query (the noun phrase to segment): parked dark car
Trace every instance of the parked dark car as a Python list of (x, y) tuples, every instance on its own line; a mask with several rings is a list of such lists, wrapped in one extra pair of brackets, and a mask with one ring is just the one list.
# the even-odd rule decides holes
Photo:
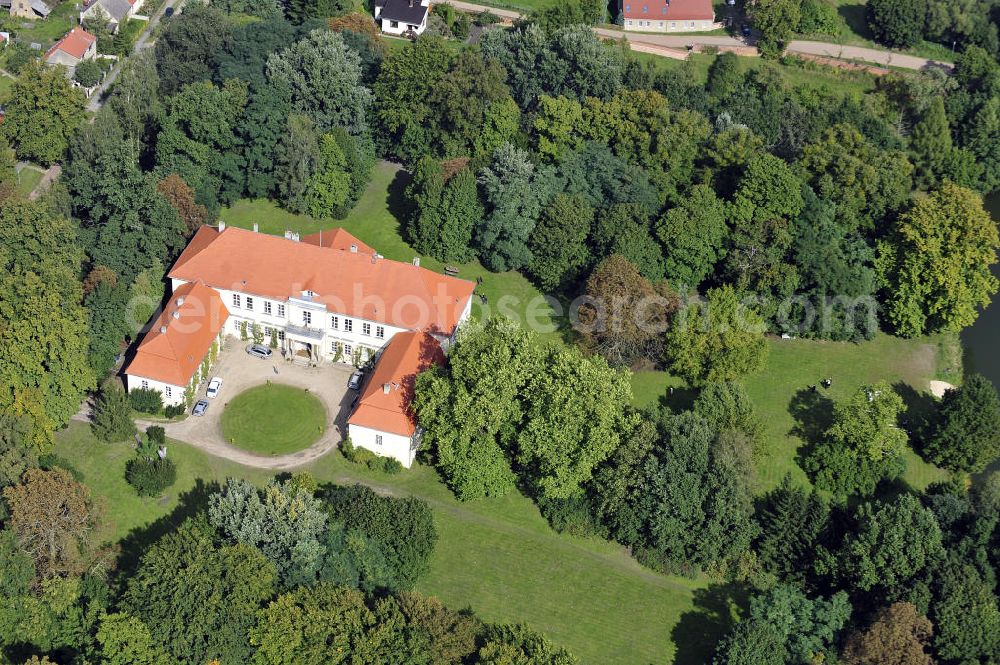
[(363, 380), (364, 374), (361, 370), (356, 370), (358, 371), (353, 372), (349, 380), (348, 384), (348, 388), (352, 390), (358, 390), (360, 387)]
[(749, 24), (744, 23), (741, 27), (741, 33), (745, 38), (749, 38), (752, 34), (752, 30)]
[(272, 351), (269, 347), (259, 344), (253, 344), (246, 347), (246, 352), (252, 356), (261, 359), (268, 359), (272, 356)]
[(167, 18), (171, 17), (174, 13), (174, 7), (169, 7), (165, 9), (164, 13), (164, 17)]
[(196, 402), (193, 409), (192, 414), (195, 416), (203, 416), (206, 412), (209, 406), (209, 401), (202, 399)]

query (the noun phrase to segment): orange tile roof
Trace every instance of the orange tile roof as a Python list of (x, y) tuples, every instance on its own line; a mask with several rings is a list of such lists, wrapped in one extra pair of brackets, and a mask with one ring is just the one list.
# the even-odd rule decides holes
[(410, 409), (412, 401), (416, 375), (431, 366), (444, 364), (445, 358), (441, 346), (435, 338), (425, 333), (414, 332), (396, 334), (382, 352), (374, 370), (366, 383), (355, 409), (348, 421), (348, 425), (355, 425), (404, 436), (412, 436), (416, 430), (416, 420)]
[(78, 59), (83, 58), (89, 47), (95, 42), (97, 38), (86, 31), (82, 27), (76, 26), (60, 40), (53, 45), (46, 54), (46, 59), (56, 51), (60, 50)]
[(374, 249), (363, 243), (351, 234), (342, 228), (338, 228), (327, 231), (304, 236), (302, 242), (313, 245), (334, 249), (350, 251), (353, 245), (356, 251), (370, 255), (376, 253)]
[[(302, 296), (304, 291), (313, 291), (313, 301), (324, 304), (331, 311), (411, 330), (421, 330), (451, 336), (476, 289), (473, 282), (443, 275), (411, 264), (380, 258), (371, 253), (354, 252), (338, 247), (325, 247), (231, 227), (221, 232), (210, 228), (201, 228), (169, 272), (169, 277), (187, 281), (201, 281), (212, 288), (236, 291), (278, 300)], [(337, 244), (351, 236), (344, 231)]]
[(124, 373), (158, 381), (177, 386), (186, 386), (197, 369), (228, 318), (228, 311), (216, 291), (200, 283), (188, 283), (177, 288), (172, 295), (168, 305), (152, 325), (140, 344)]

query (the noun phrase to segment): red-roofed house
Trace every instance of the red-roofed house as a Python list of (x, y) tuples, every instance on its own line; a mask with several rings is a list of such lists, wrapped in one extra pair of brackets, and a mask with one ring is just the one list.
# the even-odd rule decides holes
[[(313, 364), (329, 361), (361, 365), (370, 360), (400, 333), (421, 332), (446, 345), (452, 341), (459, 325), (469, 317), (475, 283), (422, 269), (417, 258), (411, 264), (386, 259), (345, 230), (337, 229), (301, 238), (291, 232), (282, 237), (229, 227), (220, 221), (219, 228), (205, 226), (199, 229), (168, 273), (175, 295), (198, 284), (199, 291), (210, 291), (226, 313), (216, 330), (216, 317), (206, 324), (216, 334), (245, 339), (256, 327), (268, 342), (273, 338), (285, 356)], [(166, 369), (154, 377), (134, 359), (125, 372), (134, 388), (133, 376), (140, 381), (154, 379), (172, 387), (186, 384), (165, 383)], [(179, 380), (193, 377), (180, 354), (175, 359), (171, 377)], [(161, 325), (159, 321), (151, 327), (154, 335)], [(204, 310), (214, 313), (214, 305)], [(191, 351), (188, 355), (204, 358)]]
[(81, 62), (96, 57), (97, 51), (97, 38), (79, 26), (75, 26), (72, 30), (50, 48), (44, 56), (44, 61), (50, 65), (62, 65), (68, 68), (71, 76), (76, 66)]
[(365, 385), (348, 421), (350, 438), (354, 445), (368, 449), (379, 455), (393, 457), (409, 469), (420, 442), (421, 432), (411, 408), (417, 374), (432, 366), (444, 364), (445, 359), (441, 345), (435, 337), (421, 332), (405, 332), (395, 335), (382, 352), (375, 368)]
[(162, 392), (164, 405), (183, 404), (185, 390), (191, 383), (198, 384), (198, 369), (212, 350), (213, 344), (220, 344), (229, 314), (217, 292), (198, 282), (184, 284), (175, 289), (167, 306), (150, 325), (149, 332), (144, 336), (126, 370), (126, 385), (129, 390), (137, 388), (152, 388)]
[(714, 10), (711, 0), (620, 0), (620, 5), (624, 30), (659, 32), (692, 32), (709, 31), (716, 28)]

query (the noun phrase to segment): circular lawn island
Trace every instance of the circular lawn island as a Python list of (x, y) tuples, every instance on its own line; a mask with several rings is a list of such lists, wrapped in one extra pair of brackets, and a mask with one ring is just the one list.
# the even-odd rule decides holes
[(323, 403), (314, 395), (302, 388), (270, 383), (249, 389), (241, 393), (225, 405), (221, 420), (222, 431), (226, 442), (245, 450), (264, 455), (282, 455), (298, 451), (308, 447), (322, 436), (327, 426), (327, 415)]

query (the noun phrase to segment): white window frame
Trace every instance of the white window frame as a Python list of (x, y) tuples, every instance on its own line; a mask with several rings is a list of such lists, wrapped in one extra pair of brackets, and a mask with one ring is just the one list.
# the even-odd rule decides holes
[(376, 331), (375, 336), (380, 339), (384, 339), (385, 335), (385, 330), (384, 326), (376, 326), (375, 331)]
[(141, 389), (148, 389), (149, 387), (149, 383), (146, 379), (142, 379), (140, 385)]
[(165, 386), (165, 390), (164, 395), (168, 398), (172, 398), (172, 388), (169, 386)]
[(383, 436), (380, 434), (376, 434), (375, 437), (375, 445), (381, 447), (383, 444)]
[(273, 314), (272, 313), (272, 303), (269, 301), (264, 301), (263, 306), (263, 310), (264, 314), (269, 315)]
[(353, 332), (353, 320), (345, 317), (344, 322), (344, 332)]
[(371, 336), (371, 324), (367, 322), (363, 322), (362, 325), (362, 334), (366, 336)]
[(277, 338), (280, 342), (285, 340), (285, 331), (281, 329), (277, 329)]
[(307, 310), (303, 310), (302, 315), (303, 324), (306, 326), (310, 326), (312, 324), (312, 320), (311, 311)]
[(353, 349), (352, 345), (348, 344), (344, 344), (343, 348), (345, 356), (349, 357), (353, 356)]
[(334, 315), (335, 316), (331, 316), (331, 321), (330, 325), (331, 329), (338, 330), (339, 330), (339, 317)]
[(283, 318), (285, 317), (285, 305), (282, 303), (278, 303), (277, 308), (277, 316)]
[(254, 302), (252, 297), (251, 296), (247, 296), (245, 302), (245, 308), (249, 311), (253, 311), (254, 309)]
[(232, 296), (232, 302), (234, 307), (238, 308), (242, 308), (242, 299), (240, 294), (234, 293)]

